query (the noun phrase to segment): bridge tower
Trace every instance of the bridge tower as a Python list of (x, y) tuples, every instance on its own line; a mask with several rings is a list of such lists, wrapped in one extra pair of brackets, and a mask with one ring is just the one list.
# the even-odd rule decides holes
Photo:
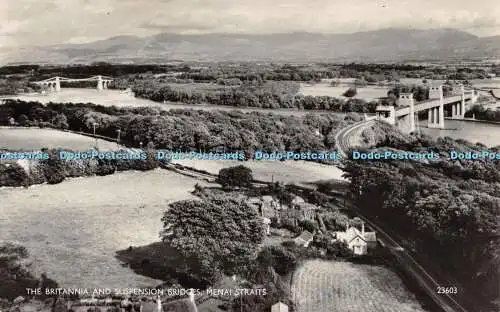
[(376, 109), (377, 119), (385, 121), (392, 125), (396, 125), (395, 106), (390, 106), (380, 105), (376, 107)]
[(408, 116), (406, 116), (405, 120), (407, 125), (408, 125), (409, 134), (410, 133), (415, 131), (415, 113), (413, 93), (400, 93), (398, 103), (399, 106), (408, 106), (409, 108), (409, 112)]
[(464, 86), (461, 84), (457, 86), (458, 88), (457, 92), (460, 96), (462, 100), (458, 103), (452, 103), (452, 113), (451, 117), (453, 118), (460, 119), (464, 118), (465, 112), (465, 90)]
[(97, 86), (97, 90), (102, 91), (103, 89), (103, 80), (101, 75), (99, 75), (98, 77), (97, 75), (98, 81)]
[(429, 99), (438, 101), (438, 107), (431, 107), (428, 111), (428, 128), (437, 128), (444, 129), (444, 98), (442, 85), (438, 86), (431, 86), (429, 92)]
[(55, 90), (56, 92), (60, 92), (61, 91), (60, 78), (61, 77), (55, 77)]

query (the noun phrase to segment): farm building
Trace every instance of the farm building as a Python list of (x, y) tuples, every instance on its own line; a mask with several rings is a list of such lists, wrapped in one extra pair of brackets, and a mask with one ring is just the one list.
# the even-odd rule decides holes
[(368, 253), (368, 250), (376, 246), (377, 242), (375, 232), (365, 232), (365, 227), (363, 222), (362, 224), (362, 231), (358, 230), (356, 227), (352, 226), (348, 227), (346, 231), (342, 232), (336, 232), (336, 239), (345, 242), (355, 255), (364, 255)]
[(313, 234), (306, 230), (307, 231), (303, 231), (299, 236), (294, 239), (295, 244), (300, 245), (298, 246), (308, 247), (310, 243), (313, 239), (314, 238), (314, 234)]
[(288, 306), (285, 304), (281, 302), (279, 302), (275, 304), (271, 307), (271, 312), (288, 312), (289, 310)]

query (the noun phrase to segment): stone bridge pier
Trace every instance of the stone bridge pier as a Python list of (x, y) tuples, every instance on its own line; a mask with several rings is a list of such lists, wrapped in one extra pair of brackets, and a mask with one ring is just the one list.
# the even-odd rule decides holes
[(444, 129), (444, 98), (442, 85), (437, 86), (431, 86), (429, 92), (429, 100), (439, 100), (439, 107), (431, 107), (428, 111), (428, 128), (437, 128)]
[(97, 76), (97, 90), (101, 91), (105, 89), (108, 89), (109, 85), (109, 84), (111, 81), (112, 80), (104, 79), (102, 78), (104, 77), (100, 76), (101, 75)]
[(465, 90), (463, 85), (460, 85), (458, 90), (460, 97), (461, 95), (461, 99), (460, 103), (454, 103), (452, 104), (452, 108), (451, 117), (456, 119), (460, 119), (464, 118), (465, 114), (465, 107), (466, 101), (465, 94)]

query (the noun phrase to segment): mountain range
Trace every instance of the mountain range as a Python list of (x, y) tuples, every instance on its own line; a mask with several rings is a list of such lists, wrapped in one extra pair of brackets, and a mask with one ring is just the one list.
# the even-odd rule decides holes
[(294, 33), (261, 35), (249, 34), (219, 34), (185, 35), (170, 33), (163, 33), (147, 37), (121, 36), (83, 44), (66, 44), (37, 47), (28, 47), (16, 50), (4, 48), (0, 50), (0, 56), (4, 63), (86, 63), (100, 61), (127, 63), (163, 63), (174, 60), (195, 61), (277, 61), (294, 62), (323, 61), (346, 62), (350, 61), (379, 62), (429, 61), (467, 59), (500, 59), (500, 36), (486, 37), (479, 37), (463, 31), (454, 29), (383, 29), (381, 30), (342, 34)]

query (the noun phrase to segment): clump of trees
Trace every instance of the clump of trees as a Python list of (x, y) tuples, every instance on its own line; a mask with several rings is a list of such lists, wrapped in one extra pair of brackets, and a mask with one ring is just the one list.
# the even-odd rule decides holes
[(482, 120), (500, 122), (500, 109), (493, 109), (487, 108), (481, 105), (474, 105), (471, 109), (471, 110), (466, 113), (466, 117), (470, 117), (474, 116), (475, 119)]
[[(26, 288), (41, 288), (43, 295), (46, 288), (57, 288), (58, 284), (53, 280), (48, 278), (46, 274), (42, 274), (40, 278), (36, 278), (29, 269), (28, 262), (29, 264), (29, 253), (25, 247), (11, 243), (5, 243), (0, 245), (0, 280), (2, 281), (0, 284), (0, 298), (3, 299), (12, 300), (11, 301), (19, 296), (26, 296)], [(45, 299), (45, 294), (40, 297)]]
[(21, 114), (27, 115), (29, 124), (37, 126), (44, 122), (52, 127), (58, 126), (51, 123), (56, 115), (64, 115), (70, 130), (93, 133), (92, 124), (96, 121), (100, 126), (95, 130), (98, 135), (115, 138), (118, 129), (121, 129), (121, 143), (130, 146), (139, 147), (141, 142), (151, 142), (155, 148), (183, 151), (243, 151), (249, 155), (256, 150), (270, 151), (279, 150), (287, 150), (300, 151), (332, 149), (335, 145), (334, 138), (337, 131), (352, 122), (355, 116), (320, 115), (294, 116), (273, 115), (254, 112), (246, 113), (235, 111), (207, 111), (182, 109), (165, 111), (149, 108), (125, 108), (107, 107), (90, 104), (49, 104), (45, 106), (39, 103), (8, 100), (4, 105), (0, 105), (0, 125), (8, 125), (9, 118), (18, 119)]
[(220, 170), (218, 175), (217, 182), (221, 184), (224, 188), (243, 187), (248, 187), (252, 186), (253, 177), (252, 170), (242, 165), (226, 168)]
[(222, 274), (237, 274), (257, 256), (258, 245), (264, 240), (264, 228), (257, 211), (247, 205), (245, 201), (241, 199), (230, 198), (223, 196), (214, 196), (200, 200), (188, 200), (176, 202), (170, 205), (162, 219), (164, 226), (162, 237), (163, 242), (171, 246), (184, 257), (189, 265), (188, 270), (197, 270), (192, 274), (199, 275), (203, 283), (210, 285), (219, 279)]
[(413, 97), (417, 102), (424, 101), (429, 99), (429, 87), (425, 86), (415, 85), (400, 85), (389, 90), (387, 94), (389, 98), (393, 99), (393, 101), (396, 101), (399, 97), (400, 93), (413, 93)]
[[(131, 160), (112, 159), (108, 160), (104, 159), (60, 160), (59, 153), (64, 150), (58, 149), (44, 149), (41, 151), (49, 154), (48, 159), (29, 161), (29, 171), (27, 171), (15, 161), (8, 163), (0, 164), (0, 186), (26, 186), (43, 183), (54, 184), (60, 183), (70, 177), (77, 177), (97, 175), (102, 176), (112, 174), (117, 171), (137, 170), (144, 171), (151, 170), (160, 166), (163, 161), (157, 160), (153, 150), (146, 150), (146, 160), (141, 160), (137, 159)], [(120, 150), (116, 152), (126, 152)]]

